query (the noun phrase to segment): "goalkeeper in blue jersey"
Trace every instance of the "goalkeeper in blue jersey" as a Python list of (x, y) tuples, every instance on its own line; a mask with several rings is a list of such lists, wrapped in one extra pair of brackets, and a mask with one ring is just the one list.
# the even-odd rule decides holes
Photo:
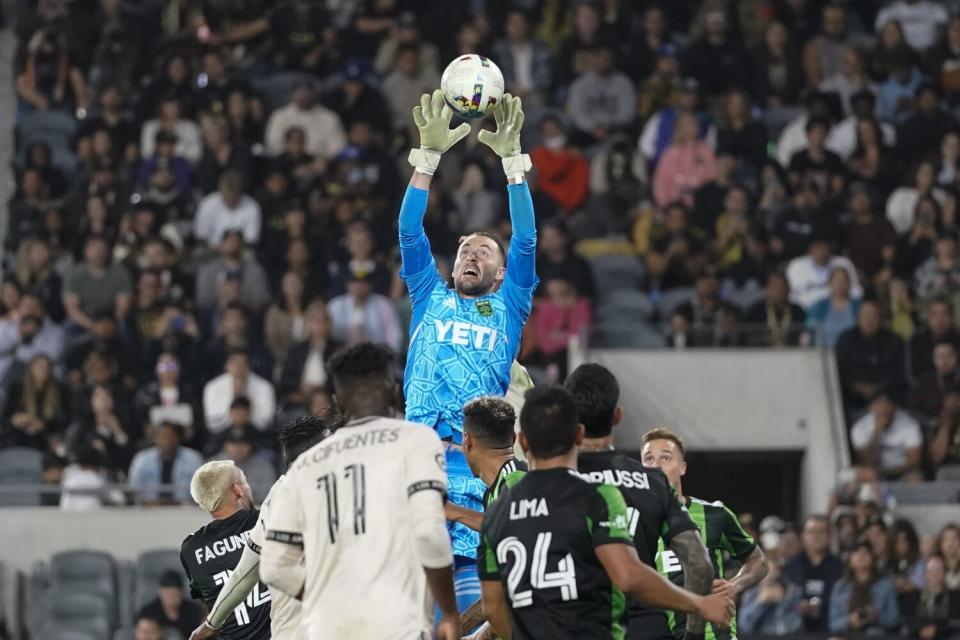
[[(471, 131), (466, 122), (451, 130), (452, 111), (445, 103), (439, 90), (430, 95), (425, 94), (412, 113), (421, 138), (421, 147), (410, 151), (409, 162), (416, 168), (403, 200), (399, 217), (399, 238), (402, 260), (402, 274), (412, 301), (411, 335), (404, 382), (407, 420), (432, 426), (447, 443), (448, 499), (453, 503), (481, 512), (485, 485), (470, 472), (461, 448), (464, 404), (482, 395), (505, 395), (509, 384), (511, 366), (519, 350), (522, 330), (531, 311), (533, 295), (538, 282), (535, 270), (536, 230), (532, 199), (524, 176), (531, 166), (529, 157), (520, 151), (520, 136), (524, 117), (520, 98), (506, 94), (494, 109), (497, 131), (481, 131), (478, 139), (499, 154), (506, 175), (512, 230), (509, 255), (495, 235), (480, 232), (461, 238), (453, 269), (452, 290), (438, 273), (422, 223), (426, 211), (429, 185), (443, 154)], [(475, 565), (478, 534), (461, 524), (450, 523), (455, 561), (458, 602), (461, 612), (481, 596)]]

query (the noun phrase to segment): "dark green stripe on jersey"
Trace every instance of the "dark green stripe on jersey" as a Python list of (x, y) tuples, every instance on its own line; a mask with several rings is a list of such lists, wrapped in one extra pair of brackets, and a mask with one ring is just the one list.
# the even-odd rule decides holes
[[(701, 538), (707, 549), (714, 567), (715, 577), (723, 579), (725, 558), (730, 557), (745, 563), (756, 547), (756, 542), (742, 527), (737, 517), (720, 501), (712, 503), (688, 497), (687, 510), (691, 518), (699, 529)], [(684, 583), (683, 568), (673, 552), (666, 548), (661, 538), (657, 558), (657, 570), (676, 585), (682, 587)], [(705, 635), (706, 640), (731, 640), (736, 637), (736, 619), (734, 618), (729, 629), (715, 630), (711, 624), (706, 624)], [(671, 627), (676, 632), (682, 631), (686, 620), (685, 613), (667, 612)]]

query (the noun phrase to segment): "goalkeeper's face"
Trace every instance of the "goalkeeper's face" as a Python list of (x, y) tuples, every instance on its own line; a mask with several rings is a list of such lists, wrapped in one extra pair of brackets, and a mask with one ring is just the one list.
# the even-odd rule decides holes
[(465, 296), (476, 297), (485, 295), (493, 291), (499, 286), (503, 279), (505, 271), (503, 256), (497, 244), (492, 238), (477, 234), (466, 237), (461, 241), (453, 271), (454, 285), (458, 293)]

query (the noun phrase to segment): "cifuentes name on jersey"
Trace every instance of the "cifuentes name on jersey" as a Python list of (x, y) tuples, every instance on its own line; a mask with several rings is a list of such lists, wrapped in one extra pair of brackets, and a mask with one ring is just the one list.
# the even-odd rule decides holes
[(450, 343), (460, 346), (472, 346), (476, 349), (484, 349), (488, 351), (493, 351), (498, 339), (498, 331), (492, 327), (457, 321), (434, 319), (434, 324), (438, 343)]
[(630, 471), (618, 469), (607, 469), (600, 471), (582, 472), (578, 472), (579, 476), (585, 480), (593, 484), (600, 484), (600, 483), (613, 485), (619, 488), (631, 488), (649, 490), (650, 486), (649, 478), (646, 473), (638, 471)]

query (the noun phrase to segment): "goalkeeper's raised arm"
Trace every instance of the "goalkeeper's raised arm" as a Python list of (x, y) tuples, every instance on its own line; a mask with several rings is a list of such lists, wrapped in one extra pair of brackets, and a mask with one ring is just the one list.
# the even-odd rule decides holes
[[(441, 163), (442, 154), (470, 132), (467, 123), (450, 129), (452, 113), (439, 91), (424, 96), (412, 114), (421, 136), (421, 147), (411, 151), (409, 159), (416, 170), (404, 198), (399, 217), (399, 238), (403, 265), (401, 271), (412, 300), (411, 338), (404, 381), (407, 420), (432, 426), (447, 443), (448, 501), (470, 510), (481, 511), (485, 485), (472, 474), (461, 449), (464, 405), (480, 396), (504, 396), (509, 386), (511, 366), (519, 349), (523, 328), (530, 314), (537, 277), (535, 271), (536, 229), (532, 200), (524, 176), (530, 168), (529, 158), (520, 151), (520, 136), (524, 118), (520, 99), (506, 93), (494, 109), (497, 131), (482, 131), (478, 139), (500, 155), (506, 176), (513, 233), (508, 256), (500, 239), (492, 233), (475, 233), (460, 239), (453, 270), (453, 289), (449, 288), (438, 272), (422, 225), (431, 177)], [(479, 581), (476, 574), (477, 533), (457, 522), (450, 525), (456, 572), (458, 607), (461, 613), (479, 598)]]

